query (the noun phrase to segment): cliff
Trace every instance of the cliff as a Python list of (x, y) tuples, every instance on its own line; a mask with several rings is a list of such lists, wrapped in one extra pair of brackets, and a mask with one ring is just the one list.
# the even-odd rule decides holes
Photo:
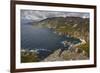
[(33, 24), (34, 27), (35, 25), (42, 28), (47, 28), (55, 30), (53, 31), (59, 34), (68, 35), (66, 36), (70, 35), (68, 36), (78, 38), (84, 39), (87, 43), (89, 40), (89, 18), (85, 18), (75, 17), (54, 17), (50, 18), (47, 18), (38, 22), (34, 23)]
[(86, 56), (86, 52), (82, 50), (78, 49), (66, 50), (65, 49), (59, 57), (59, 51), (60, 53), (61, 49), (56, 50), (54, 53), (53, 53), (48, 56), (48, 57), (43, 60), (43, 62), (54, 61), (62, 61), (75, 60), (85, 60), (89, 58)]

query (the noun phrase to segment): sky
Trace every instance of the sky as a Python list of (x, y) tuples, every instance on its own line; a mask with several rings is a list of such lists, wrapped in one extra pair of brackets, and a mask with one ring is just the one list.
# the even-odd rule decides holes
[(21, 10), (21, 20), (28, 20), (39, 21), (47, 18), (56, 17), (64, 17), (71, 16), (76, 17), (89, 18), (89, 13), (85, 13), (81, 12), (82, 13), (78, 12), (68, 12), (54, 11), (46, 11), (40, 10), (42, 11), (38, 10)]

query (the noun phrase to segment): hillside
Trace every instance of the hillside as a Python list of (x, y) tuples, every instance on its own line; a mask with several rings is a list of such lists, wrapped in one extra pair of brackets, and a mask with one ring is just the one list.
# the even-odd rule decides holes
[(61, 56), (59, 56), (59, 52), (62, 50), (59, 49), (57, 50), (53, 53), (43, 60), (43, 62), (52, 61), (60, 61), (73, 60), (85, 60), (89, 58), (86, 56), (86, 51), (85, 53), (82, 49), (79, 53), (79, 49), (78, 51), (74, 49), (72, 50), (66, 50), (62, 52)]
[(83, 19), (85, 18), (75, 17), (51, 17), (53, 18), (48, 18), (32, 24), (34, 25), (32, 26), (35, 26), (47, 28), (53, 29), (54, 31), (55, 32), (59, 34), (69, 35), (69, 36), (83, 39), (88, 42), (89, 40), (89, 19), (87, 18)]

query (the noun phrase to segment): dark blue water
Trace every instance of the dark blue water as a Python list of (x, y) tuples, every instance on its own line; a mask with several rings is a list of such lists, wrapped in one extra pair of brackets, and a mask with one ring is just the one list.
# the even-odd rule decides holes
[(50, 30), (46, 28), (45, 29), (43, 28), (38, 28), (34, 27), (31, 25), (22, 25), (21, 30), (21, 48), (33, 49), (38, 48), (40, 48), (51, 49), (49, 50), (58, 48), (60, 43), (58, 42), (60, 42), (62, 38), (59, 36), (55, 34)]
[[(71, 42), (74, 43), (78, 43), (81, 41), (78, 39), (69, 37), (63, 36), (65, 35), (60, 36), (57, 34), (55, 34), (53, 30), (46, 28), (38, 28), (33, 26), (32, 23), (30, 23), (24, 22), (26, 23), (21, 23), (21, 48), (23, 49), (45, 49), (51, 51), (53, 51), (63, 47), (63, 43), (62, 45), (61, 42), (66, 40)], [(47, 56), (48, 53), (44, 53), (44, 51), (43, 50), (40, 52), (43, 56), (43, 53), (45, 55), (46, 54)]]

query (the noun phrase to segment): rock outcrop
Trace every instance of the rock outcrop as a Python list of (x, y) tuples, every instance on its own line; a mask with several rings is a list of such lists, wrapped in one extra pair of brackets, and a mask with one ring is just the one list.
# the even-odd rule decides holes
[(61, 50), (61, 49), (56, 50), (55, 52), (51, 54), (46, 58), (42, 61), (44, 62), (53, 61), (62, 61), (75, 60), (83, 60), (90, 59), (86, 56), (86, 52), (84, 50), (78, 49), (74, 49), (74, 48), (70, 50), (64, 50), (60, 56), (59, 55), (59, 54)]

